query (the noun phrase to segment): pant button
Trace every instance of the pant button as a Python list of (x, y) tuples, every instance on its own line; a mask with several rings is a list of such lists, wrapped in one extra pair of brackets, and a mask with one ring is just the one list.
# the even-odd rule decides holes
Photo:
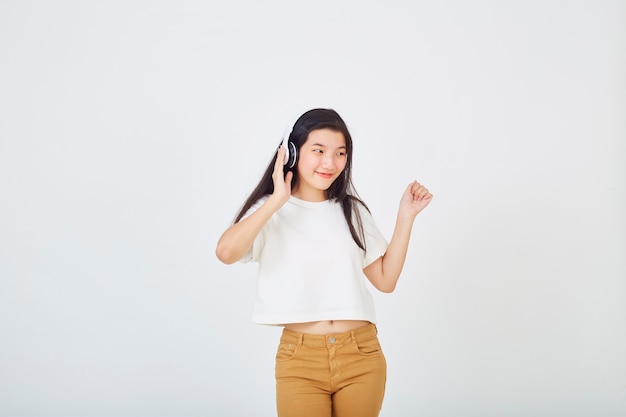
[(336, 339), (334, 337), (330, 337), (329, 340), (330, 343), (333, 344), (334, 344)]

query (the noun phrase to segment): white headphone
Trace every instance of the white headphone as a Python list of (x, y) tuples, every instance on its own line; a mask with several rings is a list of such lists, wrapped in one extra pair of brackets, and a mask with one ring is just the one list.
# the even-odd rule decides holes
[(292, 128), (288, 129), (283, 138), (282, 145), (285, 147), (286, 151), (284, 163), (287, 169), (291, 169), (295, 166), (297, 157), (297, 152), (295, 144), (288, 140), (293, 130), (293, 126)]

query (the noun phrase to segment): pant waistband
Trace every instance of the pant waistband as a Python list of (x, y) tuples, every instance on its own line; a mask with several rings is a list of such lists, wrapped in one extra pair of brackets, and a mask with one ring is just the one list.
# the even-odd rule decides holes
[(353, 341), (366, 340), (377, 336), (377, 329), (375, 325), (371, 323), (365, 326), (345, 332), (336, 334), (320, 335), (306, 334), (284, 329), (283, 330), (280, 342), (296, 344), (300, 346), (317, 347), (325, 347), (329, 345), (334, 345), (348, 343)]

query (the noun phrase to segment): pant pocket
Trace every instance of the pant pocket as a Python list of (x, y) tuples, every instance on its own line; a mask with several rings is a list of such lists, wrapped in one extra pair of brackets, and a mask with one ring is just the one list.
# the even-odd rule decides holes
[(356, 342), (357, 350), (361, 355), (370, 356), (382, 354), (382, 349), (378, 339), (375, 335), (374, 337), (363, 340), (359, 340)]
[(288, 361), (293, 358), (296, 354), (298, 349), (298, 345), (294, 343), (289, 343), (281, 342), (278, 347), (276, 355), (276, 362), (283, 362)]

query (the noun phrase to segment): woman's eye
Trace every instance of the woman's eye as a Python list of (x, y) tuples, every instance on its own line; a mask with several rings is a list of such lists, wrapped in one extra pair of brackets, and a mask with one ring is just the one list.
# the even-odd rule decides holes
[(324, 152), (320, 149), (313, 149), (313, 152), (319, 153), (323, 153)]

